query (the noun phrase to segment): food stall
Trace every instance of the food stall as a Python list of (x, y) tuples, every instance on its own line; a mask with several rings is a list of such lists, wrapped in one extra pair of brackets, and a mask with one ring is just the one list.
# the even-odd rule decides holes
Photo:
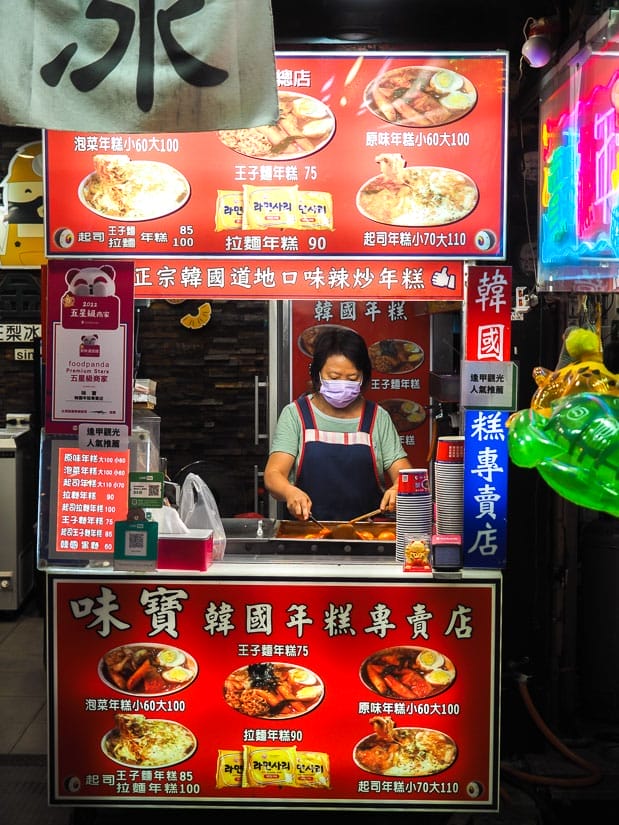
[[(46, 133), (46, 422), (42, 437), (40, 568), (46, 571), (49, 618), (50, 803), (62, 805), (152, 805), (324, 810), (498, 810), (501, 578), (505, 557), (507, 455), (501, 434), (514, 400), (509, 338), (511, 288), (505, 258), (506, 53), (430, 54), (347, 52), (277, 54), (280, 120), (268, 128), (157, 135)], [(433, 478), (431, 399), (461, 401), (461, 432), (467, 447), (454, 461), (462, 478), (460, 531), (440, 536), (420, 564), (403, 564), (397, 552), (401, 523), (363, 521), (355, 534), (336, 541), (270, 513), (261, 518), (225, 520), (225, 554), (214, 547), (214, 536), (165, 536), (144, 513), (161, 508), (164, 482), (159, 466), (131, 472), (132, 309), (135, 299), (180, 299), (256, 299), (291, 303), (286, 335), (275, 343), (288, 363), (288, 393), (303, 392), (314, 333), (330, 322), (363, 330), (378, 374), (370, 394), (389, 409), (412, 459)], [(464, 369), (460, 394), (444, 388), (452, 377), (436, 348), (437, 328), (428, 307), (462, 312)], [(273, 398), (274, 413), (291, 395)]]
[(233, 554), (201, 575), (105, 575), (95, 571), (49, 575), (49, 602), (55, 618), (50, 643), (51, 728), (50, 801), (67, 805), (136, 805), (345, 810), (495, 810), (498, 806), (500, 574), (482, 570), (456, 581), (414, 577), (380, 558), (270, 558)]

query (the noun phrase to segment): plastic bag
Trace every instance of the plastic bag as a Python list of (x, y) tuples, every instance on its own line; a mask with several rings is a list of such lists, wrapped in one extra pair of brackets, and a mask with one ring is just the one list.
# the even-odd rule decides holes
[(192, 529), (213, 530), (213, 560), (222, 560), (224, 556), (226, 541), (225, 533), (219, 512), (213, 495), (205, 481), (197, 474), (189, 473), (183, 482), (180, 495), (179, 514), (186, 526)]
[(164, 506), (146, 511), (151, 520), (158, 522), (158, 530), (159, 534), (188, 534), (190, 530), (181, 519), (179, 514), (176, 509), (170, 506)]

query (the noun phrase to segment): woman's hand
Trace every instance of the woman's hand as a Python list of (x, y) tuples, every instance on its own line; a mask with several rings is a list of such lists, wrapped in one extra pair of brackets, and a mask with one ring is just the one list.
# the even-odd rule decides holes
[(396, 484), (384, 491), (380, 504), (381, 511), (386, 512), (386, 511), (393, 512), (396, 510), (397, 496), (398, 485)]
[(286, 496), (286, 501), (287, 509), (294, 518), (306, 522), (309, 518), (312, 506), (312, 502), (309, 496), (303, 491), (297, 487), (291, 485)]
[(411, 469), (412, 466), (408, 458), (403, 458), (395, 461), (389, 468), (387, 472), (389, 479), (392, 483), (392, 486), (385, 490), (380, 505), (382, 511), (391, 511), (395, 512), (396, 508), (399, 482), (399, 474), (400, 470)]
[(281, 452), (275, 452), (270, 455), (265, 468), (264, 477), (265, 488), (279, 501), (285, 502), (288, 510), (295, 519), (306, 521), (309, 517), (312, 505), (311, 498), (303, 491), (290, 482), (289, 478), (294, 462), (294, 456)]

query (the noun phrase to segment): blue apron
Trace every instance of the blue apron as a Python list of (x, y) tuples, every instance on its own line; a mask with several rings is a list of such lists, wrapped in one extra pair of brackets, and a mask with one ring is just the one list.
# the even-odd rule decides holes
[(302, 425), (302, 437), (301, 452), (297, 467), (296, 484), (312, 498), (312, 514), (319, 520), (344, 521), (378, 508), (384, 489), (381, 483), (371, 438), (377, 411), (375, 402), (365, 400), (357, 432), (335, 433), (318, 429), (312, 406), (307, 396), (302, 396), (295, 401)]

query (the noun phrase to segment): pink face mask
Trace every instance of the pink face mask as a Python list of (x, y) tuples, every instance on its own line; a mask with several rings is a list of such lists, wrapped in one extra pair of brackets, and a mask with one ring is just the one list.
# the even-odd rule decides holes
[(320, 392), (324, 399), (334, 407), (339, 409), (349, 405), (359, 397), (361, 390), (361, 383), (356, 381), (342, 380), (325, 380), (321, 378)]

